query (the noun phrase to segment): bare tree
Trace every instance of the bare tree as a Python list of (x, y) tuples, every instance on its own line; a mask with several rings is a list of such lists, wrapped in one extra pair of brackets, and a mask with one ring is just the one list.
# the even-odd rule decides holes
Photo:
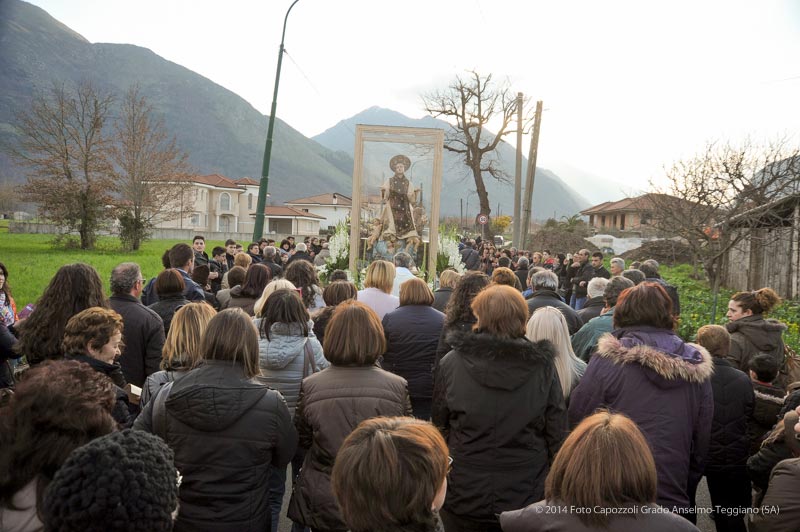
[[(489, 199), (484, 180), (484, 173), (498, 180), (508, 180), (495, 156), (491, 156), (505, 136), (516, 131), (514, 121), (516, 114), (516, 94), (512, 92), (507, 83), (497, 85), (492, 82), (492, 75), (482, 76), (472, 70), (467, 77), (457, 76), (454, 82), (446, 89), (421, 96), (426, 111), (435, 117), (444, 117), (456, 123), (445, 134), (445, 149), (464, 156), (464, 162), (472, 173), (476, 186), (481, 212), (488, 215), (491, 211)], [(486, 128), (491, 121), (498, 130), (492, 135)]]
[(766, 217), (773, 216), (769, 208), (770, 204), (788, 194), (800, 192), (800, 148), (791, 145), (787, 138), (780, 138), (765, 144), (758, 144), (749, 139), (740, 144), (709, 142), (702, 152), (691, 158), (679, 161), (666, 171), (666, 185), (660, 186), (651, 181), (651, 186), (656, 193), (648, 196), (653, 205), (653, 225), (664, 234), (680, 237), (685, 240), (695, 258), (695, 265), (700, 262), (712, 287), (718, 289), (723, 261), (729, 250), (747, 238), (770, 238), (769, 232), (758, 231)]
[(115, 142), (111, 149), (112, 159), (116, 168), (122, 243), (128, 248), (138, 250), (142, 242), (150, 236), (153, 227), (161, 222), (180, 218), (191, 212), (194, 203), (189, 193), (190, 185), (188, 177), (190, 171), (186, 154), (177, 147), (176, 138), (168, 136), (162, 119), (155, 116), (153, 108), (136, 86), (132, 86), (125, 94), (115, 129)]
[(29, 169), (27, 183), (22, 190), (23, 198), (37, 203), (42, 214), (66, 232), (77, 230), (80, 236), (80, 249), (91, 249), (94, 245), (97, 231), (103, 223), (113, 218), (113, 213), (108, 207), (114, 187), (108, 155), (109, 142), (102, 132), (113, 100), (111, 96), (102, 94), (89, 83), (82, 83), (71, 92), (62, 85), (54, 85), (48, 94), (35, 95), (29, 110), (16, 115), (16, 123), (20, 136), (19, 146), (11, 152), (19, 164)]

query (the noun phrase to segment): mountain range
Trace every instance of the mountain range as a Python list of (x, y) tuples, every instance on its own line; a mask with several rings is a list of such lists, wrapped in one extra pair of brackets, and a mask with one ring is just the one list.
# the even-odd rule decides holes
[[(16, 145), (15, 116), (30, 107), (31, 98), (48, 91), (54, 84), (76, 85), (87, 80), (103, 91), (121, 96), (134, 82), (162, 117), (168, 132), (176, 137), (179, 146), (188, 153), (190, 163), (199, 174), (219, 173), (232, 178), (260, 175), (268, 119), (241, 97), (197, 73), (165, 59), (148, 49), (129, 44), (92, 43), (39, 8), (20, 0), (1, 0), (0, 6), (0, 178), (17, 182), (24, 181), (24, 172), (15, 166), (6, 148)], [(353, 150), (355, 123), (450, 128), (447, 123), (430, 117), (412, 119), (394, 111), (373, 107), (339, 123), (311, 140), (280, 119), (276, 119), (270, 174), (271, 203), (278, 203), (301, 196), (336, 191), (350, 195), (352, 188)], [(588, 206), (588, 202), (552, 172), (539, 167), (536, 177), (533, 219), (569, 216)], [(442, 214), (459, 214), (460, 199), (475, 185), (464, 164), (453, 154), (447, 153), (444, 162)], [(503, 214), (512, 214), (513, 185), (486, 178), (492, 210), (499, 204)], [(513, 178), (515, 161), (514, 148), (501, 142), (497, 156), (507, 174)], [(454, 195), (447, 190), (461, 190)], [(471, 202), (478, 203), (473, 193)]]

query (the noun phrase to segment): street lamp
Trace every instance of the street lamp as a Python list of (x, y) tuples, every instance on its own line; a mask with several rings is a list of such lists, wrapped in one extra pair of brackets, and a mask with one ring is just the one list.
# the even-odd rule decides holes
[(272, 105), (270, 115), (262, 169), (262, 175), (260, 181), (255, 223), (254, 228), (253, 241), (257, 241), (263, 235), (264, 215), (268, 187), (271, 150), (273, 141), (273, 135), (280, 75), (284, 50), (284, 42), (287, 22), (290, 11), (299, 0), (295, 0), (288, 9), (285, 16), (279, 52)]

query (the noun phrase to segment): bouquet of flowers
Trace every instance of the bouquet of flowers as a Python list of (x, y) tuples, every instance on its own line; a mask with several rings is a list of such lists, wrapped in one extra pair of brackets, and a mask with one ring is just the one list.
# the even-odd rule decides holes
[(448, 268), (454, 268), (460, 275), (466, 271), (461, 259), (461, 254), (458, 248), (458, 241), (454, 231), (449, 231), (445, 228), (440, 228), (438, 239), (438, 250), (436, 263), (437, 275)]
[(349, 226), (344, 222), (340, 222), (337, 226), (335, 231), (328, 241), (328, 248), (330, 256), (325, 259), (325, 264), (317, 267), (318, 274), (322, 283), (327, 283), (328, 276), (335, 270), (339, 269), (344, 270), (348, 270), (349, 266)]

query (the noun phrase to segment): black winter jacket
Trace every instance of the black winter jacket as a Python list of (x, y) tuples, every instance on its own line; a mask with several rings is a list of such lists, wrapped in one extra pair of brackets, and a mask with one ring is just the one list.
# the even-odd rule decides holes
[(141, 388), (147, 376), (159, 370), (163, 346), (165, 341), (164, 326), (161, 317), (152, 310), (146, 307), (137, 299), (129, 295), (115, 295), (110, 298), (110, 307), (123, 317), (123, 339), (125, 346), (119, 361), (127, 381)]
[(422, 305), (407, 305), (399, 308), (385, 315), (382, 322), (387, 343), (387, 350), (381, 363), (382, 368), (406, 379), (410, 396), (414, 398), (428, 399), (432, 397), (433, 385), (433, 372), (438, 344), (444, 321), (444, 315), (431, 307)]
[(747, 434), (748, 425), (751, 421), (754, 404), (754, 397), (750, 377), (737, 369), (727, 360), (714, 357), (714, 374), (710, 377), (714, 400), (714, 410), (708, 459), (705, 469), (706, 473), (716, 473), (744, 471), (749, 455), (749, 440)]
[(434, 293), (434, 302), (432, 306), (435, 309), (443, 313), (444, 313), (447, 305), (453, 292), (453, 288), (447, 287), (443, 287), (438, 289)]
[(575, 310), (562, 300), (560, 296), (555, 291), (544, 289), (533, 291), (532, 297), (527, 300), (528, 311), (530, 317), (539, 308), (546, 306), (550, 306), (558, 309), (563, 314), (568, 326), (569, 334), (575, 334), (581, 327), (583, 323)]
[(65, 360), (73, 360), (87, 364), (94, 370), (107, 376), (115, 385), (115, 404), (112, 412), (112, 416), (120, 429), (130, 428), (133, 423), (135, 418), (139, 411), (138, 407), (129, 402), (127, 393), (124, 389), (127, 384), (119, 364), (109, 364), (82, 353), (66, 354)]
[[(175, 453), (175, 465), (184, 478), (179, 491), (180, 510), (174, 527), (175, 531), (227, 532), (231, 530), (261, 532), (270, 529), (271, 517), (267, 494), (270, 467), (284, 468), (295, 453), (297, 438), (285, 401), (279, 393), (246, 377), (241, 365), (212, 360), (193, 370), (158, 393), (147, 405), (134, 424), (135, 429), (144, 430), (162, 437)], [(164, 425), (159, 414), (154, 414), (165, 391), (168, 396), (163, 405)]]
[(755, 402), (753, 414), (753, 422), (749, 425), (748, 435), (750, 439), (751, 447), (751, 454), (757, 453), (765, 436), (779, 420), (779, 413), (781, 412), (784, 402), (785, 390), (772, 385), (753, 382), (752, 384), (755, 396)]
[(462, 332), (470, 332), (477, 321), (474, 318), (473, 320), (464, 322), (457, 322), (451, 326), (444, 325), (438, 343), (436, 353), (436, 359), (434, 367), (434, 379), (435, 377), (435, 368), (438, 367), (438, 364), (445, 355), (451, 351), (452, 347), (450, 344), (448, 339), (451, 333), (459, 331)]
[(496, 515), (502, 512), (521, 508), (543, 498), (545, 477), (566, 433), (567, 419), (563, 396), (554, 365), (553, 345), (545, 341), (532, 343), (525, 338), (503, 339), (483, 333), (455, 332), (447, 338), (454, 349), (441, 360), (437, 372), (432, 409), (432, 420), (445, 436), (453, 459), (444, 509), (457, 515), (488, 525), (497, 523)]
[(161, 317), (163, 323), (165, 335), (168, 333), (173, 316), (178, 309), (185, 305), (191, 303), (184, 297), (183, 293), (173, 296), (159, 298), (159, 301), (148, 306), (152, 310)]
[(591, 298), (589, 297), (581, 310), (577, 311), (577, 314), (580, 319), (582, 324), (588, 323), (592, 319), (599, 316), (602, 312), (603, 308), (605, 308), (605, 302), (603, 296)]

